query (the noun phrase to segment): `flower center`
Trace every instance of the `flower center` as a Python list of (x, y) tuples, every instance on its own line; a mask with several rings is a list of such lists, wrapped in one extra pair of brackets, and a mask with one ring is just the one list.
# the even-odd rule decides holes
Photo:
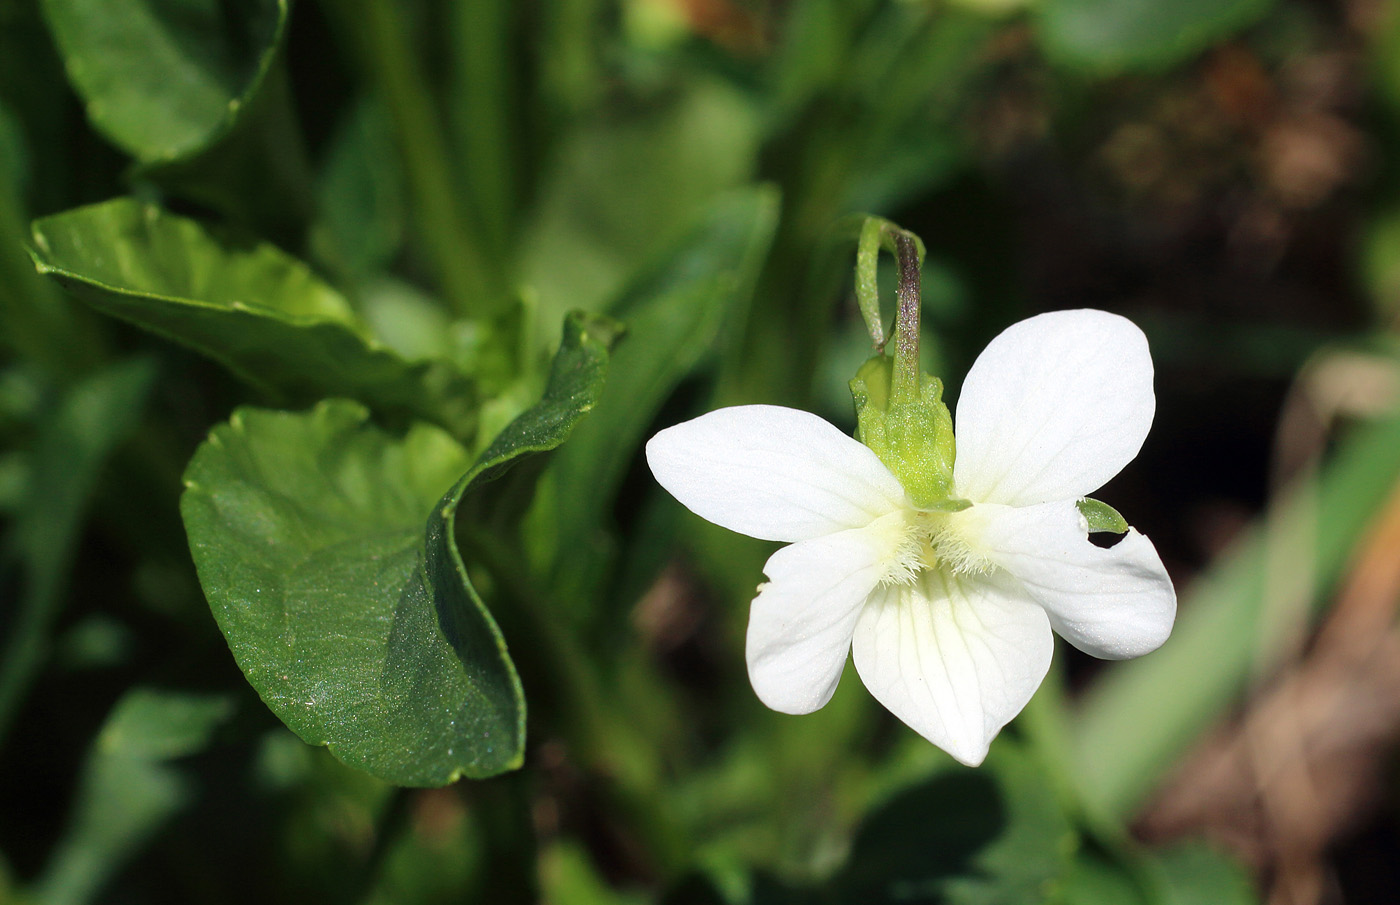
[(983, 515), (975, 506), (958, 512), (946, 512), (914, 510), (907, 514), (904, 535), (883, 580), (885, 584), (912, 585), (924, 571), (939, 571), (959, 575), (988, 573), (995, 567), (982, 544)]

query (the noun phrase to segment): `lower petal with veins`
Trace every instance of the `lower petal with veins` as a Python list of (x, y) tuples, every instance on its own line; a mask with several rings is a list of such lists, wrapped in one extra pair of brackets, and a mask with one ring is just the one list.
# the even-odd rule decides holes
[(996, 576), (959, 576), (928, 570), (912, 585), (886, 585), (877, 590), (861, 613), (855, 629), (853, 648), (856, 667), (871, 694), (906, 724), (965, 764), (974, 766), (982, 762), (992, 739), (1027, 703), (1049, 669), (1054, 641), (1045, 612)]

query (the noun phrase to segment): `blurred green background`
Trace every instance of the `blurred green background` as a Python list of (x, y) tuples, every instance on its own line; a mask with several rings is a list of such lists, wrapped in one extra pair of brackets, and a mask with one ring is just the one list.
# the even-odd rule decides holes
[[(1400, 3), (1386, 0), (399, 0), (0, 0), (0, 902), (83, 902), (1018, 903), (1388, 903), (1400, 886), (1400, 639), (1393, 614), (1400, 597)], [(1136, 662), (1103, 665), (1060, 644), (1050, 680), (977, 772), (959, 767), (872, 703), (853, 675), (819, 714), (796, 719), (767, 711), (751, 694), (742, 664), (747, 605), (771, 547), (703, 525), (653, 485), (638, 452), (652, 431), (723, 404), (794, 404), (853, 427), (847, 381), (871, 348), (852, 296), (852, 215), (884, 215), (925, 240), (923, 318), (928, 368), (955, 390), (982, 345), (1012, 322), (1041, 311), (1090, 306), (1126, 314), (1147, 332), (1157, 369), (1158, 417), (1140, 457), (1099, 494), (1156, 543), (1181, 592), (1180, 620), (1165, 648)], [(185, 463), (237, 406), (273, 408), (261, 454), (289, 475), (312, 474), (342, 442), (426, 513), (516, 416), (535, 420), (567, 313), (595, 367), (576, 430), (485, 490), (467, 481), (455, 525), (469, 591), (500, 624), (528, 707), (520, 769), (501, 751), (490, 778), (396, 784), (376, 734), (363, 761), (300, 741), (315, 733), (229, 651), (264, 651), (230, 627), (192, 560), (232, 531), (181, 511), (182, 477), (220, 492), (236, 480), (227, 462)], [(277, 517), (313, 510), (355, 546), (382, 528), (421, 538), (417, 512), (392, 526), (382, 505), (326, 509), (293, 485)], [(355, 552), (326, 566), (327, 587), (368, 559)], [(363, 605), (330, 593), (319, 612)]]

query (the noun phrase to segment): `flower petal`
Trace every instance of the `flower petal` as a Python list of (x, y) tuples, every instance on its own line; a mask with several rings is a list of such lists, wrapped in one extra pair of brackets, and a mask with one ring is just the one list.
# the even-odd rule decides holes
[(751, 605), (746, 654), (750, 678), (757, 695), (769, 708), (791, 714), (810, 713), (825, 705), (834, 692), (846, 662), (856, 621), (869, 595), (884, 576), (904, 539), (906, 524), (903, 512), (884, 516), (865, 528), (852, 529), (793, 544), (776, 552), (764, 567), (769, 579)]
[(1023, 506), (1090, 495), (1138, 455), (1155, 413), (1152, 362), (1144, 334), (1128, 319), (1102, 311), (1085, 309), (1042, 314), (1014, 324), (993, 340), (975, 361), (964, 382), (956, 409), (957, 452), (953, 476), (958, 494), (974, 501)]
[(1175, 589), (1151, 541), (1133, 528), (1111, 548), (1100, 548), (1088, 540), (1087, 523), (1073, 500), (1068, 500), (1022, 508), (978, 506), (959, 514), (964, 520), (981, 519), (977, 543), (988, 558), (1020, 581), (1031, 598), (1046, 609), (1053, 629), (1078, 648), (1100, 658), (1121, 659), (1139, 656), (1157, 648), (1169, 637), (1177, 610)]
[(756, 405), (721, 409), (661, 431), (646, 446), (648, 464), (659, 483), (692, 512), (722, 527), (760, 539), (794, 542), (865, 525), (903, 506), (905, 495), (901, 484), (870, 449), (813, 414), (783, 407)]
[(1044, 611), (992, 577), (956, 577), (930, 569), (911, 585), (885, 585), (872, 595), (856, 626), (853, 643), (855, 665), (871, 694), (910, 727), (966, 765), (976, 766), (985, 758), (992, 738), (1028, 703), (1050, 666), (1054, 640)]

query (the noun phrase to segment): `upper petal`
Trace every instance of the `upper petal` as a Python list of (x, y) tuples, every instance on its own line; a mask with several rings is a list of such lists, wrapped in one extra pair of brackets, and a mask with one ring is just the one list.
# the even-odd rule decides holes
[(776, 552), (764, 567), (770, 582), (762, 586), (751, 607), (746, 648), (749, 675), (757, 695), (768, 707), (789, 714), (809, 713), (825, 705), (834, 692), (845, 664), (856, 620), (869, 595), (886, 572), (903, 539), (906, 525), (902, 513), (893, 513), (864, 528), (852, 529), (790, 545)]
[(954, 479), (958, 494), (976, 502), (991, 502), (1022, 506), (1089, 495), (1120, 471), (1139, 452), (1154, 416), (1153, 368), (1146, 340), (1140, 329), (1123, 317), (1102, 311), (1085, 309), (1042, 314), (1014, 324), (994, 339), (975, 361), (964, 382), (957, 405)]
[(1019, 580), (1031, 598), (1044, 607), (1055, 630), (1082, 651), (1101, 658), (1122, 659), (1142, 655), (1159, 647), (1170, 635), (1176, 612), (1176, 594), (1171, 581), (1149, 538), (1132, 529), (1111, 548), (1100, 548), (1088, 540), (1087, 524), (1073, 500), (1067, 500), (1024, 508), (978, 506), (957, 515), (967, 520), (979, 519), (980, 546), (987, 557)]
[(928, 570), (912, 585), (885, 585), (872, 594), (857, 623), (853, 643), (855, 665), (871, 694), (906, 724), (964, 764), (975, 767), (984, 759), (992, 739), (1028, 702), (1048, 671), (1053, 649), (1053, 637), (1044, 611), (994, 579), (958, 577)]
[(658, 482), (688, 509), (715, 524), (759, 539), (793, 542), (864, 525), (904, 506), (905, 493), (899, 482), (871, 450), (817, 416), (798, 410), (776, 406), (752, 405), (721, 409), (658, 432), (646, 445), (647, 462)]

